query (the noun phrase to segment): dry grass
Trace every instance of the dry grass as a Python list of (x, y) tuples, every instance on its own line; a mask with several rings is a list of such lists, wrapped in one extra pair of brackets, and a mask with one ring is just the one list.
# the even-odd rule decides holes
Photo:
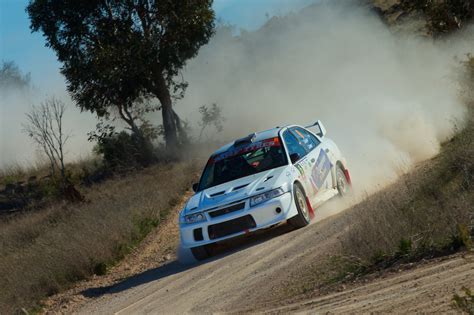
[(472, 237), (474, 233), (474, 105), (473, 103), (465, 128), (458, 132), (453, 139), (443, 145), (441, 153), (436, 157), (419, 165), (415, 170), (399, 179), (396, 183), (373, 195), (351, 208), (331, 218), (325, 223), (337, 226), (340, 232), (326, 257), (315, 258), (310, 255), (307, 261), (299, 263), (309, 268), (301, 268), (292, 272), (291, 280), (284, 283), (280, 298), (287, 299), (289, 295), (295, 300), (316, 294), (322, 294), (340, 287), (341, 282), (351, 281), (370, 272), (381, 272), (398, 264), (446, 254), (472, 247)]
[(370, 264), (386, 256), (410, 256), (414, 258), (445, 251), (456, 250), (462, 247), (472, 247), (471, 236), (474, 230), (474, 96), (472, 92), (474, 87), (474, 58), (470, 58), (466, 63), (466, 77), (463, 96), (468, 104), (468, 115), (463, 129), (458, 131), (452, 139), (443, 145), (441, 153), (433, 159), (422, 164), (414, 171), (401, 178), (396, 184), (376, 194), (354, 207), (352, 213), (361, 219), (355, 221), (342, 244), (345, 253), (359, 257)]
[(367, 261), (383, 254), (392, 255), (397, 252), (403, 254), (442, 250), (454, 246), (456, 241), (468, 242), (464, 231), (472, 228), (474, 213), (474, 125), (472, 121), (467, 127), (448, 143), (444, 145), (442, 153), (434, 159), (425, 163), (415, 171), (403, 177), (395, 184), (387, 189), (380, 192), (354, 207), (354, 214), (361, 219), (354, 222), (343, 244), (344, 252), (357, 256)]
[(19, 163), (14, 163), (0, 168), (0, 190), (6, 184), (12, 183), (20, 181), (25, 181), (31, 176), (45, 176), (48, 174), (47, 167), (43, 164), (34, 164), (26, 166)]
[[(14, 163), (0, 168), (0, 190), (3, 189), (6, 184), (12, 184), (18, 182), (27, 182), (30, 177), (35, 177), (39, 179), (50, 175), (50, 168), (47, 163), (39, 162), (28, 165), (24, 165), (19, 163)], [(72, 163), (66, 163), (66, 174), (71, 182), (75, 184), (80, 184), (88, 174), (90, 174), (102, 168), (102, 162), (98, 156), (91, 156), (90, 157), (77, 160)]]
[(35, 302), (68, 286), (73, 282), (104, 271), (104, 267), (112, 265), (124, 255), (167, 215), (167, 210), (180, 201), (182, 194), (191, 186), (191, 182), (196, 176), (195, 164), (187, 163), (175, 163), (168, 165), (151, 167), (133, 175), (108, 181), (83, 191), (88, 202), (80, 204), (57, 203), (40, 211), (21, 216), (0, 224), (0, 313), (11, 313), (21, 308), (31, 309), (37, 306)]

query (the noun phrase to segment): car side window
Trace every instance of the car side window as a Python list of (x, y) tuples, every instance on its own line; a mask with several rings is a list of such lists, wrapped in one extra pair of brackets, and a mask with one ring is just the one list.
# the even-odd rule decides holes
[(288, 152), (290, 156), (295, 153), (297, 153), (300, 157), (300, 158), (304, 157), (307, 153), (307, 152), (304, 147), (300, 144), (296, 137), (288, 130), (286, 130), (283, 134), (283, 138), (287, 146)]
[(312, 138), (312, 140), (315, 145), (316, 148), (321, 142), (317, 137), (312, 134), (308, 132), (307, 132), (310, 138), (311, 140)]
[(304, 148), (309, 152), (316, 148), (320, 143), (320, 141), (313, 135), (307, 131), (302, 128), (298, 127), (294, 127), (290, 129), (292, 132)]

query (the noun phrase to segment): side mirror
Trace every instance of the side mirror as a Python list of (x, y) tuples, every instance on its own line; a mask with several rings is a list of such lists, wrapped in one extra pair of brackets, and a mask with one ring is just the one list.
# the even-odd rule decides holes
[(199, 184), (198, 183), (194, 183), (192, 186), (193, 191), (196, 192), (197, 192)]
[(301, 158), (299, 154), (298, 153), (294, 153), (290, 155), (290, 159), (293, 164), (295, 163)]

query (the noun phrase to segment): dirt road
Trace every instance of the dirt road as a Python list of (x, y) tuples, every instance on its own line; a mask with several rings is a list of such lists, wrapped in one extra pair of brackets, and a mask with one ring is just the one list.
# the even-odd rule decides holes
[(472, 287), (474, 283), (474, 255), (469, 256), (455, 256), (442, 261), (433, 261), (411, 270), (389, 275), (382, 278), (371, 281), (365, 285), (361, 285), (339, 292), (278, 308), (271, 310), (275, 313), (280, 313), (296, 312), (307, 313), (316, 311), (323, 314), (328, 313), (334, 313), (338, 314), (347, 313), (439, 313), (455, 312), (451, 306), (453, 295), (459, 292), (459, 287)]
[[(183, 266), (173, 259), (159, 267), (149, 270), (111, 286), (86, 289), (79, 293), (93, 300), (76, 311), (86, 314), (120, 313), (121, 314), (162, 312), (160, 313), (219, 311), (232, 311), (248, 306), (249, 302), (258, 304), (260, 300), (256, 297), (288, 276), (283, 271), (291, 266), (298, 268), (297, 261), (315, 250), (310, 248), (312, 243), (322, 248), (330, 248), (335, 239), (330, 234), (330, 223), (312, 225), (306, 229), (292, 231), (285, 225), (238, 242), (233, 242), (231, 251), (224, 249), (223, 253), (204, 263), (192, 266)], [(322, 233), (317, 230), (324, 226), (326, 231)], [(169, 218), (175, 224), (177, 218)], [(158, 242), (151, 246), (161, 246)]]
[[(341, 292), (321, 292), (311, 286), (321, 270), (314, 267), (314, 263), (326, 259), (333, 252), (340, 250), (338, 239), (350, 225), (351, 216), (343, 213), (321, 220), (330, 214), (328, 208), (319, 211), (319, 221), (301, 230), (292, 231), (286, 226), (281, 226), (257, 235), (234, 242), (230, 248), (223, 248), (216, 257), (199, 265), (183, 266), (176, 262), (172, 247), (177, 245), (176, 214), (172, 216), (160, 231), (151, 236), (138, 251), (103, 279), (96, 279), (85, 283), (50, 302), (50, 312), (71, 312), (87, 314), (127, 314), (205, 312), (246, 312), (251, 311), (283, 313), (301, 311), (342, 313), (346, 312), (427, 311), (452, 311), (451, 300), (454, 293), (459, 292), (462, 286), (472, 286), (474, 282), (474, 257), (468, 255), (464, 258), (458, 255), (445, 260), (425, 263), (406, 271), (385, 274), (381, 278), (370, 279), (368, 283), (356, 283), (334, 289)], [(299, 285), (306, 288), (300, 297), (288, 299), (289, 294), (301, 293)], [(314, 278), (307, 280), (308, 270), (314, 269)], [(128, 277), (127, 270), (133, 274)], [(291, 279), (302, 279), (296, 282)], [(165, 248), (165, 244), (172, 245)]]

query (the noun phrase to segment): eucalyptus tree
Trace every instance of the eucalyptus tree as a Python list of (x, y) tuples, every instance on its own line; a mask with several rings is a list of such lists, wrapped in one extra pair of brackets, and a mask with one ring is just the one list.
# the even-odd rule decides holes
[(88, 1), (66, 0), (31, 0), (27, 8), (31, 23), (32, 32), (41, 31), (46, 39), (46, 45), (54, 50), (61, 64), (61, 71), (67, 81), (67, 87), (72, 97), (80, 108), (95, 113), (100, 117), (106, 117), (112, 113), (117, 113), (136, 133), (136, 112), (143, 111), (144, 104), (149, 104), (148, 100), (155, 98), (159, 100), (159, 108), (162, 112), (165, 141), (168, 147), (174, 149), (178, 144), (179, 119), (173, 109), (173, 97), (182, 97), (187, 84), (180, 76), (180, 71), (189, 59), (197, 55), (199, 48), (207, 43), (214, 32), (214, 13), (212, 7), (212, 0), (92, 0)]

